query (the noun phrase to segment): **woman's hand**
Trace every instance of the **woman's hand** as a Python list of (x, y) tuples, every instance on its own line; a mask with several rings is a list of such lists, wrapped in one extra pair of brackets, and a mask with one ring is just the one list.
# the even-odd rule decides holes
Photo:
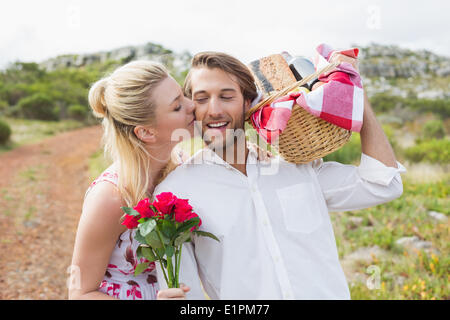
[(170, 300), (168, 299), (175, 300), (185, 300), (186, 298), (186, 293), (191, 289), (183, 283), (180, 283), (180, 288), (171, 288), (158, 291), (157, 298), (159, 300)]
[(359, 73), (359, 63), (357, 59), (355, 58), (353, 58), (343, 54), (336, 51), (334, 51), (329, 61), (330, 63), (337, 62), (346, 62), (351, 64), (358, 73)]
[[(337, 51), (334, 51), (329, 60), (330, 63), (339, 62), (346, 62), (351, 64), (355, 70), (359, 73), (359, 61), (355, 58), (345, 55)], [(311, 91), (316, 89), (325, 84), (324, 82), (319, 81), (315, 83), (311, 89)]]
[(312, 91), (325, 84), (325, 82), (317, 81), (313, 86), (311, 89), (311, 91)]

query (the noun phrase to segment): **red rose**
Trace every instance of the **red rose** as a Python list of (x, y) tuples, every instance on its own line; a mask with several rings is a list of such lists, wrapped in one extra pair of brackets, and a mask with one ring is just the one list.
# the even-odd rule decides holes
[(195, 229), (201, 226), (202, 222), (198, 215), (196, 213), (192, 212), (190, 212), (187, 216), (186, 220), (189, 220), (193, 218), (197, 217), (199, 218), (199, 222), (198, 225), (195, 226), (191, 228), (191, 232)]
[(171, 213), (177, 199), (171, 192), (164, 192), (156, 196), (157, 200), (152, 203), (153, 206), (160, 212), (164, 215), (169, 214)]
[(147, 218), (155, 216), (155, 215), (154, 211), (150, 208), (150, 203), (148, 198), (144, 198), (146, 199), (141, 200), (133, 209), (140, 213), (142, 218), (146, 217)]
[(192, 206), (190, 206), (187, 199), (177, 199), (175, 202), (174, 212), (175, 220), (178, 222), (184, 222), (187, 218), (189, 214), (192, 210)]
[(124, 220), (121, 224), (126, 226), (129, 229), (133, 229), (137, 227), (139, 223), (138, 224), (138, 219), (139, 221), (140, 217), (129, 215), (125, 215), (125, 219)]

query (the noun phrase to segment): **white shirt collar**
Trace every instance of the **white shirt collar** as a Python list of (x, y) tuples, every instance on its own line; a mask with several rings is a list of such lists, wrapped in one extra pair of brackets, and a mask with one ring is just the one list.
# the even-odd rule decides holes
[[(222, 165), (227, 167), (231, 165), (225, 161), (215, 152), (209, 148), (206, 147), (199, 150), (193, 155), (184, 162), (184, 165), (193, 164), (201, 164), (205, 163), (210, 164), (215, 164)], [(256, 144), (246, 141), (246, 145), (249, 151), (247, 160), (247, 164), (254, 164), (258, 162), (267, 163), (271, 161), (269, 159), (265, 160), (259, 160), (258, 154), (258, 150)]]

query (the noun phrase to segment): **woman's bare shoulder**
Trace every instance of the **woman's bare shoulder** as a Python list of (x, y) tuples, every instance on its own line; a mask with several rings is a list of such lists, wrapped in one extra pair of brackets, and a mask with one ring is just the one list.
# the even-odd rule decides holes
[(87, 194), (83, 204), (83, 210), (82, 214), (89, 220), (105, 221), (112, 221), (118, 223), (123, 214), (121, 207), (126, 206), (126, 204), (119, 190), (114, 184), (108, 183), (99, 183)]

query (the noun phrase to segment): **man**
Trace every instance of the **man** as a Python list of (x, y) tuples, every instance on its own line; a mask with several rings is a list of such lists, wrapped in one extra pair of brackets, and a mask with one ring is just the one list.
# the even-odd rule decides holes
[[(185, 93), (193, 99), (196, 109), (195, 114), (197, 122), (201, 127), (206, 148), (202, 149), (175, 170), (156, 188), (155, 193), (169, 191), (182, 198), (187, 198), (202, 221), (201, 228), (216, 235), (221, 242), (205, 237), (195, 237), (192, 242), (184, 245), (180, 278), (192, 289), (186, 296), (191, 299), (203, 299), (203, 293), (198, 283), (200, 278), (207, 295), (213, 299), (350, 299), (349, 289), (339, 261), (334, 235), (328, 212), (361, 209), (387, 202), (399, 197), (403, 190), (400, 173), (406, 170), (396, 161), (394, 153), (365, 96), (365, 108), (361, 138), (361, 165), (355, 166), (318, 160), (305, 164), (295, 165), (277, 157), (262, 160), (256, 149), (242, 144), (245, 114), (257, 94), (253, 78), (247, 67), (233, 57), (221, 53), (207, 52), (195, 55), (185, 86)], [(337, 55), (338, 61), (352, 62), (356, 67), (356, 60)], [(276, 172), (267, 169), (275, 164)], [(166, 282), (159, 278), (162, 288)]]

